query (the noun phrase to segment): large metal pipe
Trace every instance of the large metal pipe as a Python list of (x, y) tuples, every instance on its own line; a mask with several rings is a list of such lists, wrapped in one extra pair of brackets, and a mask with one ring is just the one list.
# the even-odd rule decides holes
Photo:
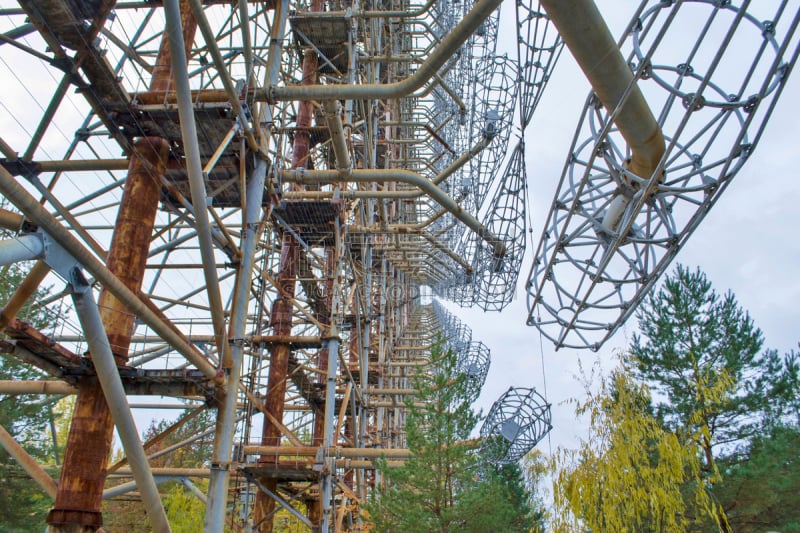
[[(231, 339), (244, 338), (249, 297), (252, 284), (252, 276), (258, 236), (257, 230), (261, 217), (262, 198), (268, 164), (263, 159), (258, 161), (246, 189), (246, 208), (244, 232), (241, 247), (242, 254), (234, 287), (231, 323)], [(225, 369), (226, 375), (225, 396), (218, 410), (212, 461), (212, 465), (224, 465), (230, 463), (232, 455), (237, 397), (244, 351), (244, 343), (235, 343), (230, 349), (230, 367)], [(205, 517), (205, 531), (223, 531), (229, 481), (229, 469), (212, 466)]]
[(349, 171), (352, 167), (351, 161), (341, 115), (342, 109), (339, 100), (330, 100), (323, 102), (323, 107), (326, 123), (329, 129), (331, 137), (331, 142), (335, 156), (336, 162), (336, 168), (340, 171)]
[[(665, 141), (661, 129), (635, 81), (630, 67), (621, 53), (602, 16), (593, 0), (542, 0), (541, 4), (590, 82), (594, 91), (609, 113), (615, 113), (614, 122), (631, 150), (631, 158), (627, 166), (632, 173), (644, 180), (649, 179), (655, 172), (665, 152)], [(629, 199), (621, 195), (610, 205), (604, 225), (611, 230), (616, 229)]]
[(170, 532), (171, 529), (156, 485), (131, 412), (127, 404), (125, 391), (117, 368), (117, 364), (98, 309), (91, 292), (91, 286), (73, 282), (73, 301), (90, 350), (97, 377), (103, 391), (144, 504), (153, 530), (159, 532)]
[[(336, 384), (336, 378), (338, 371), (339, 339), (334, 325), (332, 325), (326, 348), (329, 354), (326, 384), (326, 397), (324, 415), (324, 446), (328, 449), (332, 448), (334, 443), (334, 423)], [(326, 470), (327, 474), (322, 477), (321, 482), (322, 514), (322, 531), (326, 533), (329, 529), (333, 492), (333, 472)]]
[(27, 261), (40, 258), (44, 251), (44, 243), (42, 235), (34, 233), (23, 235), (15, 238), (0, 241), (0, 266), (8, 265), (22, 261)]
[(0, 381), (0, 395), (24, 395), (28, 394), (47, 395), (66, 395), (77, 394), (78, 388), (71, 384), (61, 381), (14, 380), (10, 381)]
[(313, 171), (299, 170), (289, 170), (283, 171), (279, 174), (285, 181), (304, 184), (325, 184), (351, 182), (389, 182), (394, 181), (406, 183), (417, 187), (459, 219), (492, 247), (494, 255), (502, 258), (506, 252), (506, 247), (504, 243), (469, 213), (465, 211), (449, 196), (432, 181), (416, 173), (403, 169), (355, 169), (349, 172), (344, 173), (334, 170), (317, 170)]
[(369, 99), (388, 99), (405, 97), (420, 88), (437, 73), (440, 69), (475, 32), (502, 2), (502, 0), (478, 0), (472, 8), (441, 42), (424, 63), (420, 65), (413, 75), (399, 82), (383, 84), (343, 85), (329, 85), (270, 87), (267, 98), (271, 101), (314, 100), (323, 101), (334, 99), (350, 100)]

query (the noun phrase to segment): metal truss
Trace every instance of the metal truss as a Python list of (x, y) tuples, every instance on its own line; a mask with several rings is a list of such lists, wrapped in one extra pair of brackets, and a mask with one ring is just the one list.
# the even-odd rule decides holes
[[(411, 377), (428, 367), (430, 347), (439, 338), (456, 353), (472, 399), (478, 397), (490, 365), (489, 349), (432, 297), (487, 310), (502, 310), (512, 301), (529, 231), (525, 140), (535, 111), (565, 43), (575, 55), (592, 40), (568, 25), (574, 20), (561, 3), (493, 0), (403, 2), (166, 0), (159, 2), (20, 0), (18, 7), (0, 7), (0, 71), (5, 82), (0, 102), (0, 265), (17, 264), (25, 278), (1, 306), (2, 352), (41, 374), (41, 380), (0, 382), (0, 393), (77, 396), (59, 481), (2, 430), (0, 442), (55, 501), (47, 520), (51, 531), (100, 528), (103, 499), (138, 493), (154, 530), (166, 530), (165, 514), (155, 482), (176, 478), (195, 495), (193, 479), (208, 478), (204, 530), (272, 531), (275, 513), (283, 508), (313, 531), (363, 531), (360, 505), (382, 481), (374, 461), (384, 455), (392, 465), (409, 457), (405, 434), (406, 400), (419, 401)], [(606, 69), (616, 83), (606, 88), (599, 79), (587, 103), (528, 282), (530, 321), (560, 346), (597, 346), (627, 317), (752, 152), (797, 57), (797, 6), (790, 2), (745, 3), (689, 1), (643, 3)], [(511, 462), (535, 444), (550, 429), (549, 404), (532, 389), (512, 389), (496, 402), (481, 433), (489, 462)], [(213, 451), (194, 468), (159, 468), (154, 461), (206, 439)], [(155, 451), (170, 434), (201, 414), (208, 423), (192, 438)], [(168, 429), (141, 444), (135, 424), (154, 418), (170, 419)], [(49, 318), (44, 325), (25, 323), (16, 317), (29, 302)], [(115, 426), (119, 430), (126, 459), (107, 465)], [(688, 41), (677, 29), (692, 28), (698, 39)], [(501, 39), (506, 27), (517, 29), (516, 40)], [(108, 471), (122, 484), (107, 485)]]
[(596, 64), (598, 50), (617, 48), (593, 5), (582, 16), (599, 22), (597, 34), (588, 39), (578, 36), (567, 9), (545, 1), (548, 12), (595, 88), (587, 102), (541, 237), (527, 285), (529, 313), (528, 324), (536, 327), (558, 347), (599, 348), (629, 317), (755, 149), (798, 55), (798, 8), (794, 2), (726, 2), (690, 0), (682, 2), (642, 2), (623, 38), (621, 52), (603, 59), (604, 68), (588, 72)]
[[(208, 478), (204, 530), (221, 531), (226, 523), (245, 530), (271, 531), (274, 514), (281, 507), (312, 530), (363, 530), (359, 506), (381, 480), (374, 459), (405, 460), (405, 398), (416, 394), (410, 377), (426, 364), (431, 345), (439, 335), (455, 353), (471, 399), (477, 398), (488, 373), (490, 353), (454, 315), (426, 303), (433, 293), (452, 296), (460, 304), (501, 310), (511, 299), (524, 250), (526, 222), (524, 131), (561, 47), (538, 5), (518, 1), (499, 11), (501, 0), (400, 2), (166, 0), (162, 2), (21, 0), (18, 7), (0, 9), (0, 67), (9, 89), (0, 100), (5, 118), (0, 125), (1, 265), (17, 263), (27, 277), (2, 308), (3, 352), (41, 372), (41, 382), (0, 382), (0, 393), (76, 395), (76, 403), (58, 483), (9, 436), (1, 441), (55, 502), (47, 520), (51, 531), (100, 527), (102, 499), (128, 497), (136, 489), (155, 531), (168, 528), (156, 483), (176, 478), (195, 495), (200, 492), (191, 479)], [(194, 468), (158, 468), (153, 461), (204, 440), (212, 442), (212, 453)], [(194, 437), (156, 452), (156, 443), (204, 412), (209, 423)], [(42, 285), (55, 289), (32, 303), (50, 318), (41, 330), (14, 317)], [(169, 418), (170, 409), (183, 413), (164, 432), (141, 444), (135, 425), (145, 418)], [(497, 46), (501, 17), (519, 16), (519, 39), (506, 50)], [(126, 463), (106, 464), (114, 428), (120, 430)], [(107, 487), (107, 470), (123, 483)]]

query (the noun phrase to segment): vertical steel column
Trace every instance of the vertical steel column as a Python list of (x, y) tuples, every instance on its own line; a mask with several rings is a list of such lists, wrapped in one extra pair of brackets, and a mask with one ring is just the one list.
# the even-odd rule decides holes
[[(333, 280), (335, 273), (335, 263), (336, 257), (334, 248), (326, 245), (325, 252), (325, 278), (324, 282), (325, 316), (317, 316), (319, 322), (325, 326), (330, 326), (332, 310)], [(324, 432), (325, 422), (324, 413), (314, 412), (312, 435), (312, 446), (317, 447), (324, 446)], [(314, 524), (319, 524), (322, 519), (322, 502), (320, 498), (308, 504), (308, 518)], [(325, 342), (317, 354), (317, 367), (320, 372), (327, 374), (330, 356), (328, 346)]]
[[(222, 532), (227, 502), (229, 475), (228, 465), (232, 459), (232, 453), (237, 395), (245, 346), (242, 342), (233, 342), (230, 348), (231, 368), (225, 369), (226, 375), (225, 397), (218, 411), (204, 528), (205, 531)], [(230, 330), (230, 338), (234, 340), (244, 339), (246, 320), (258, 234), (256, 233), (261, 217), (261, 210), (267, 167), (267, 162), (259, 159), (247, 186), (246, 199), (245, 231), (241, 246), (242, 255), (237, 274), (234, 292)]]
[[(327, 373), (326, 388), (324, 443), (326, 449), (331, 449), (334, 444), (334, 421), (335, 409), (336, 377), (338, 370), (338, 362), (339, 342), (338, 333), (335, 324), (331, 324), (330, 336), (326, 341), (327, 348), (330, 355)], [(320, 490), (322, 502), (322, 512), (321, 533), (328, 533), (330, 528), (331, 506), (333, 491), (332, 474), (331, 469), (335, 469), (335, 459), (331, 459), (330, 464), (326, 466), (327, 474), (322, 477)], [(329, 457), (325, 456), (326, 462)]]
[[(47, 522), (53, 532), (78, 528), (93, 531), (102, 526), (101, 506), (103, 489), (113, 433), (113, 421), (101, 388), (96, 383), (81, 382), (73, 413), (55, 505), (48, 515)], [(146, 137), (135, 144), (107, 260), (108, 269), (133, 292), (140, 291), (160, 196), (160, 177), (165, 172), (170, 146), (166, 140), (156, 137)], [(135, 318), (123, 303), (104, 289), (100, 295), (98, 304), (106, 333), (117, 364), (124, 364), (127, 358)], [(169, 42), (167, 38), (162, 39), (150, 89), (154, 91), (165, 91), (170, 83)], [(184, 41), (189, 47), (194, 39), (195, 26), (186, 2), (182, 2)]]
[[(285, 232), (282, 239), (281, 255), (277, 283), (280, 292), (272, 306), (271, 319), (274, 335), (279, 337), (290, 336), (292, 327), (293, 304), (290, 300), (295, 292), (299, 246), (297, 242), (289, 232)], [(265, 403), (265, 410), (276, 419), (282, 422), (284, 407), (289, 358), (291, 350), (289, 343), (274, 343), (270, 349), (270, 362)], [(258, 491), (254, 506), (254, 523), (259, 524), (259, 531), (267, 533), (272, 532), (272, 514), (276, 502), (263, 491)], [(280, 446), (281, 434), (274, 424), (264, 422), (261, 443), (266, 446)], [(260, 480), (271, 492), (277, 491), (277, 479), (273, 477)], [(259, 463), (272, 463), (277, 460), (275, 456), (261, 456)]]
[[(95, 383), (80, 383), (68, 439), (58, 493), (54, 507), (48, 515), (47, 522), (52, 526), (83, 526), (93, 530), (103, 525), (100, 510), (102, 494), (113, 431), (113, 421), (101, 388)], [(160, 183), (157, 175), (164, 172), (169, 150), (168, 142), (159, 138), (146, 138), (136, 144), (107, 261), (108, 268), (134, 293), (140, 289), (160, 193)], [(101, 293), (99, 305), (110, 345), (118, 364), (124, 364), (127, 357), (135, 317), (130, 314), (125, 305), (105, 290)]]
[[(294, 296), (295, 290), (299, 249), (298, 243), (290, 233), (286, 232), (283, 236), (278, 278), (278, 283), (283, 294), (279, 294), (273, 304), (271, 316), (274, 336), (290, 336), (292, 327), (292, 304), (288, 299)], [(288, 343), (274, 343), (270, 349), (270, 362), (265, 400), (265, 408), (277, 421), (282, 421), (283, 417), (289, 356), (292, 349)], [(313, 106), (311, 101), (299, 102), (296, 122), (297, 126), (293, 144), (292, 169), (307, 168), (310, 146)], [(256, 493), (253, 519), (262, 533), (271, 533), (273, 524), (272, 514), (275, 508), (275, 501), (265, 491), (261, 490)], [(316, 51), (311, 50), (304, 52), (301, 85), (314, 85), (317, 79), (318, 59)], [(274, 425), (265, 422), (262, 432), (262, 445), (280, 445), (281, 435), (279, 431)], [(274, 494), (277, 490), (277, 478), (264, 478), (259, 481)], [(312, 0), (311, 11), (321, 11), (323, 6), (321, 0)], [(277, 460), (272, 456), (262, 456), (258, 462), (267, 463)]]

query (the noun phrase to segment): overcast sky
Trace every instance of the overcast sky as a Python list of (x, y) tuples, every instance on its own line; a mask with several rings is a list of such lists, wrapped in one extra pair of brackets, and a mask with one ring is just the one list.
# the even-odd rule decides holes
[[(800, 213), (797, 208), (800, 191), (797, 168), (800, 116), (797, 112), (797, 99), (800, 94), (800, 76), (795, 72), (784, 92), (777, 110), (756, 150), (677, 257), (678, 262), (704, 270), (718, 292), (732, 291), (765, 334), (765, 346), (784, 352), (796, 347), (800, 337), (798, 327), (800, 288), (795, 269), (800, 263)], [(555, 352), (552, 343), (540, 337), (537, 329), (524, 325), (528, 313), (524, 287), (534, 252), (529, 244), (514, 302), (500, 314), (447, 307), (473, 329), (473, 340), (482, 340), (492, 351), (492, 365), (478, 405), (485, 411), (509, 386), (534, 387), (543, 392), (546, 378), (547, 396), (553, 407), (552, 445), (574, 445), (584, 426), (576, 421), (571, 406), (561, 405), (565, 400), (581, 393), (576, 377), (578, 359), (587, 367), (599, 359), (606, 369), (612, 367), (614, 352), (625, 348), (636, 327), (635, 320), (630, 321), (597, 353), (566, 348)], [(527, 133), (527, 160), (534, 238), (540, 235), (589, 87), (569, 53), (565, 50)], [(634, 10), (635, 2), (598, 1), (599, 8), (608, 21), (614, 36), (618, 37), (631, 15), (620, 8)], [(549, 451), (546, 439), (538, 447), (543, 451)]]

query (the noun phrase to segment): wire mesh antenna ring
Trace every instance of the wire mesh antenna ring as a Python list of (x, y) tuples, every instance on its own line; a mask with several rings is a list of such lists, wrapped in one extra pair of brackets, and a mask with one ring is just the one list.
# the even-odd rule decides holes
[(624, 102), (608, 110), (594, 93), (589, 96), (538, 246), (528, 282), (528, 324), (536, 327), (559, 348), (566, 347), (598, 349), (630, 316), (750, 156), (770, 116), (798, 54), (797, 15), (770, 3), (749, 3), (747, 11), (728, 2), (697, 0), (680, 3), (661, 2), (643, 11), (642, 17), (634, 21), (624, 46), (628, 51), (627, 61), (634, 71), (633, 79), (641, 91), (665, 139), (664, 153), (651, 176), (637, 176), (628, 167), (633, 153), (612, 119), (623, 112)]
[(525, 188), (527, 184), (524, 143), (521, 139), (512, 153), (494, 194), (494, 198), (486, 214), (485, 224), (493, 234), (498, 236), (506, 246), (506, 252), (503, 258), (497, 257), (486, 243), (480, 243), (480, 254), (475, 268), (476, 300), (477, 305), (486, 311), (491, 310), (501, 311), (511, 302), (516, 287), (520, 269), (526, 246), (526, 225), (527, 221)]
[(482, 453), (487, 459), (498, 465), (516, 463), (552, 430), (551, 415), (551, 405), (533, 388), (511, 388), (492, 405), (479, 434), (483, 440)]
[(472, 341), (467, 348), (458, 354), (458, 358), (456, 366), (456, 373), (465, 376), (468, 401), (472, 402), (477, 399), (486, 380), (490, 366), (490, 350), (482, 342), (476, 341)]
[(500, 56), (489, 58), (480, 62), (476, 74), (475, 82), (476, 86), (475, 105), (471, 123), (472, 144), (476, 144), (485, 136), (492, 137), (492, 142), (479, 155), (471, 160), (467, 172), (471, 185), (470, 189), (476, 206), (480, 209), (487, 197), (498, 170), (506, 156), (513, 122), (518, 88), (517, 81), (519, 77), (518, 68), (515, 62), (507, 57)]
[(520, 71), (519, 85), (520, 113), (523, 131), (531, 121), (534, 113), (546, 85), (563, 49), (563, 41), (538, 2), (529, 2), (518, 0), (516, 7), (516, 17), (518, 28), (518, 39), (517, 43)]

